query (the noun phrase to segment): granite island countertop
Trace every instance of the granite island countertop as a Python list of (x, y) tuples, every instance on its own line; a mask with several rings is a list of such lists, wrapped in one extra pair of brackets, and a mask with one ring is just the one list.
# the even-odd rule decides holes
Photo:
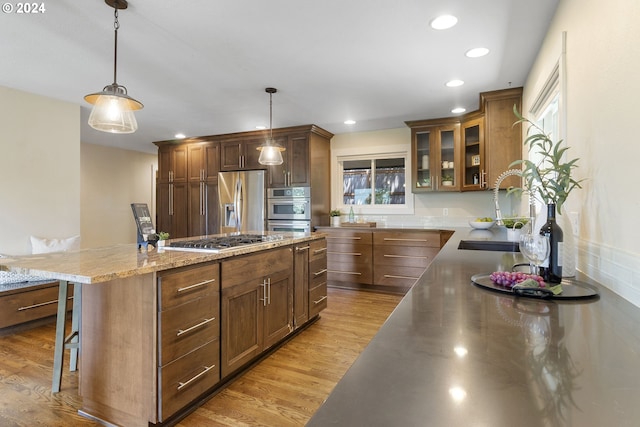
[(423, 275), (407, 294), (306, 426), (509, 426), (640, 426), (640, 309), (607, 289), (578, 274), (577, 279), (596, 285), (600, 293), (599, 298), (575, 301), (545, 300), (514, 296), (484, 289), (472, 284), (470, 278), (475, 274), (510, 269), (513, 264), (525, 261), (520, 253), (467, 250), (457, 250), (460, 239), (503, 240), (500, 228), (485, 234), (462, 228), (457, 230)]
[[(324, 237), (322, 233), (265, 232), (262, 234), (274, 234), (283, 235), (282, 239), (242, 246), (216, 253), (210, 252), (194, 252), (160, 249), (149, 246), (148, 250), (138, 248), (138, 244), (122, 244), (105, 247), (66, 252), (61, 252), (0, 258), (0, 269), (17, 273), (37, 276), (44, 279), (65, 280), (76, 283), (85, 284), (97, 283), (206, 262), (213, 261), (263, 250), (305, 242)], [(196, 236), (180, 240), (196, 239), (207, 236)]]

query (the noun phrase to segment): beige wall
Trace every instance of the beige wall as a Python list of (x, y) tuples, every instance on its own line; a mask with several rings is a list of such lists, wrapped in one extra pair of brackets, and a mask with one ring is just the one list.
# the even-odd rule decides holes
[(130, 203), (147, 203), (153, 218), (155, 217), (155, 172), (157, 168), (157, 155), (91, 144), (82, 143), (81, 148), (81, 221), (82, 247), (96, 247), (124, 243), (135, 243), (137, 232)]
[(640, 228), (637, 224), (640, 207), (638, 192), (640, 145), (637, 140), (637, 98), (640, 93), (640, 56), (637, 51), (640, 40), (640, 2), (625, 0), (562, 0), (538, 57), (531, 71), (525, 87), (524, 100), (524, 112), (528, 110), (542, 85), (562, 54), (562, 32), (566, 31), (566, 137), (571, 156), (580, 158), (577, 178), (584, 178), (583, 189), (572, 193), (566, 205), (568, 212), (579, 212), (580, 225), (577, 231), (579, 247), (579, 268), (640, 307), (640, 250), (637, 245), (640, 240)]
[[(394, 214), (361, 214), (356, 206), (356, 213), (365, 216), (367, 221), (374, 221), (384, 225), (403, 226), (468, 226), (469, 219), (487, 216), (495, 217), (495, 208), (492, 192), (482, 191), (477, 192), (425, 193), (411, 194), (410, 183), (407, 179), (407, 193), (409, 198), (413, 197), (413, 208), (408, 212), (401, 212)], [(411, 152), (411, 130), (407, 127), (371, 132), (360, 132), (334, 135), (331, 142), (332, 167), (332, 208), (340, 209), (344, 213), (348, 213), (348, 207), (344, 207), (341, 200), (342, 184), (337, 178), (336, 164), (338, 156), (351, 155)], [(506, 197), (502, 191), (499, 198), (501, 209), (504, 215), (519, 214), (519, 202), (512, 197)], [(410, 164), (407, 164), (407, 176), (410, 176)]]
[(1, 150), (0, 181), (0, 254), (18, 255), (31, 253), (30, 235), (51, 238), (67, 237), (80, 234), (80, 106), (43, 97), (0, 86), (0, 128), (2, 132), (0, 139)]

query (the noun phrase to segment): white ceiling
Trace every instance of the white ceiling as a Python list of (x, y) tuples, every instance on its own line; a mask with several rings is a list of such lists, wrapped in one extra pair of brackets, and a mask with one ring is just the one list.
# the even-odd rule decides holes
[[(177, 132), (195, 136), (254, 130), (257, 124), (269, 125), (269, 96), (264, 90), (268, 85), (279, 89), (273, 97), (273, 124), (274, 128), (314, 123), (330, 132), (339, 133), (404, 127), (404, 121), (451, 116), (451, 108), (461, 106), (470, 111), (477, 109), (479, 92), (523, 85), (559, 0), (225, 0), (130, 0), (128, 9), (119, 12), (117, 84), (126, 86), (130, 95), (146, 105), (136, 115), (140, 129), (132, 135), (113, 135), (92, 130), (86, 123), (90, 109), (83, 96), (100, 90), (113, 81), (113, 9), (100, 0), (60, 0), (43, 2), (46, 12), (37, 14), (3, 13), (0, 19), (0, 85), (79, 104), (82, 111), (81, 139), (86, 142), (155, 153), (154, 141), (172, 139)], [(437, 31), (430, 28), (428, 22), (444, 12), (458, 17), (458, 24), (450, 30)], [(470, 59), (463, 55), (468, 49), (483, 46), (492, 51), (484, 58)], [(444, 83), (455, 78), (466, 82), (461, 88), (447, 88)], [(358, 121), (354, 126), (342, 124), (348, 118)]]

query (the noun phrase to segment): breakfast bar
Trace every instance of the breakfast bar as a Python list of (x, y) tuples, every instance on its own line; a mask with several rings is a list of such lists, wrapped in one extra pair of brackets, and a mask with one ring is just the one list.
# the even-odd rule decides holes
[(82, 398), (81, 414), (105, 423), (126, 426), (171, 425), (193, 406), (242, 371), (262, 354), (313, 321), (326, 304), (326, 246), (323, 234), (297, 233), (265, 233), (265, 240), (217, 251), (195, 251), (139, 248), (137, 244), (126, 244), (94, 249), (7, 258), (1, 260), (0, 269), (60, 281), (61, 294), (68, 282), (79, 286), (75, 295), (81, 295), (81, 320), (74, 327), (79, 330), (79, 394)]

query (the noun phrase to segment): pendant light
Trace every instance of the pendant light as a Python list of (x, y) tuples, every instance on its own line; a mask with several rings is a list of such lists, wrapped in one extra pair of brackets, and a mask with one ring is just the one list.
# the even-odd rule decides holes
[(114, 76), (113, 83), (104, 87), (101, 92), (93, 93), (85, 96), (84, 99), (93, 106), (88, 122), (91, 127), (97, 130), (105, 132), (126, 134), (135, 132), (138, 126), (133, 112), (143, 108), (143, 104), (127, 95), (127, 88), (117, 84), (116, 80), (117, 66), (117, 38), (119, 26), (118, 17), (118, 10), (127, 8), (128, 4), (126, 0), (105, 0), (106, 4), (114, 8), (114, 31), (115, 35), (114, 54)]
[(286, 150), (285, 148), (276, 143), (273, 138), (272, 117), (272, 95), (278, 91), (274, 88), (266, 88), (265, 92), (269, 93), (270, 101), (270, 134), (265, 143), (258, 147), (257, 150), (261, 151), (258, 162), (263, 165), (279, 165), (283, 163), (283, 158), (281, 153)]

